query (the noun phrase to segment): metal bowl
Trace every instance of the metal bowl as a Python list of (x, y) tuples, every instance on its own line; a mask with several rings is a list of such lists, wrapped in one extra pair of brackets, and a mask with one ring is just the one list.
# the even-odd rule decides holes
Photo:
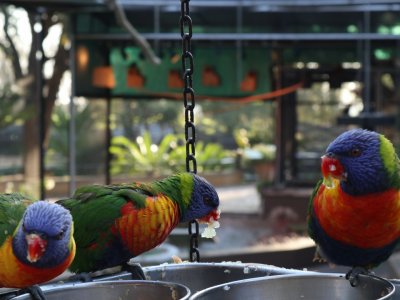
[[(169, 264), (165, 264), (157, 266), (145, 267), (143, 269), (147, 279), (161, 281), (174, 282), (185, 285), (190, 289), (192, 293), (217, 285), (229, 282), (234, 281), (258, 277), (287, 274), (291, 274), (306, 273), (302, 271), (291, 269), (280, 268), (268, 265), (227, 262), (222, 263), (191, 263)], [(121, 273), (114, 275), (105, 277), (97, 280), (106, 280), (131, 279), (130, 273)]]
[(285, 275), (263, 278), (250, 279), (233, 282), (209, 288), (198, 292), (189, 298), (191, 300), (212, 300), (216, 299), (221, 300), (227, 299), (231, 300), (240, 299), (250, 299), (254, 300), (261, 299), (305, 299), (309, 300), (320, 299), (330, 300), (335, 299), (368, 300), (385, 299), (392, 299), (395, 290), (393, 284), (386, 280), (373, 276), (360, 275), (359, 282), (356, 287), (352, 287), (342, 274), (298, 274), (296, 275)]
[[(59, 285), (56, 287), (45, 289), (43, 291), (47, 300), (57, 300), (61, 299), (66, 300), (104, 300), (117, 299), (121, 300), (136, 299), (156, 300), (165, 299), (178, 300), (176, 299), (186, 300), (190, 297), (190, 292), (188, 288), (182, 285), (173, 283), (150, 281), (121, 281), (108, 281)], [(26, 300), (34, 299), (28, 294), (24, 294), (11, 299), (15, 300)]]
[(395, 291), (394, 295), (392, 299), (400, 300), (400, 279), (390, 279), (390, 281), (395, 287)]

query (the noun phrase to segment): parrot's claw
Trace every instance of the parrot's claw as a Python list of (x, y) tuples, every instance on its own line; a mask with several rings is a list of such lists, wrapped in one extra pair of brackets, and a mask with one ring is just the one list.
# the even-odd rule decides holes
[(131, 262), (127, 263), (122, 266), (122, 270), (126, 271), (131, 274), (133, 280), (146, 280), (146, 277), (140, 264), (141, 263), (134, 263)]
[(26, 294), (30, 294), (31, 297), (28, 299), (39, 300), (46, 300), (46, 297), (39, 285), (33, 285), (31, 286), (26, 288), (20, 289), (5, 293), (0, 293), (0, 299), (3, 300), (11, 300), (18, 296)]
[(314, 255), (313, 260), (313, 262), (324, 263), (328, 261), (321, 255), (320, 251), (321, 250), (317, 248)]
[(45, 300), (46, 298), (46, 297), (43, 292), (41, 288), (37, 285), (33, 285), (33, 286), (26, 288), (27, 292), (30, 294), (32, 299), (37, 300)]
[(358, 282), (358, 276), (361, 274), (367, 275), (371, 273), (365, 268), (361, 267), (353, 267), (353, 268), (349, 270), (346, 274), (345, 278), (349, 281), (352, 287), (353, 287), (357, 286)]

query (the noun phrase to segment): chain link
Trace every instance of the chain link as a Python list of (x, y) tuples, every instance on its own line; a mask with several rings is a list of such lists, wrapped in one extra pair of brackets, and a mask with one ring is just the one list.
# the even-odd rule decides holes
[[(190, 251), (189, 255), (191, 263), (192, 262), (199, 262), (200, 260), (200, 253), (198, 249), (198, 243), (199, 227), (199, 223), (195, 220), (193, 220), (189, 222), (189, 226), (190, 244)], [(193, 231), (193, 224), (195, 228), (195, 231)]]
[[(189, 0), (181, 0), (181, 15), (179, 23), (182, 41), (182, 72), (184, 84), (183, 95), (185, 114), (185, 128), (184, 126), (186, 145), (186, 171), (197, 174), (197, 163), (195, 155), (196, 131), (194, 122), (195, 94), (192, 85), (193, 82), (192, 77), (194, 70), (193, 56), (191, 47), (192, 29), (192, 20), (189, 15)], [(188, 227), (190, 238), (190, 246), (189, 259), (191, 262), (200, 261), (200, 254), (198, 248), (199, 226), (198, 222), (195, 219), (188, 223)]]

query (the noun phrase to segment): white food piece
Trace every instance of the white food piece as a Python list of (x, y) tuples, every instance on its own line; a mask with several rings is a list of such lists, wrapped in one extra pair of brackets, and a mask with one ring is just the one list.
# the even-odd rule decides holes
[(220, 223), (217, 221), (207, 222), (208, 225), (202, 233), (201, 236), (205, 238), (212, 238), (216, 236), (216, 231), (215, 229), (220, 227)]

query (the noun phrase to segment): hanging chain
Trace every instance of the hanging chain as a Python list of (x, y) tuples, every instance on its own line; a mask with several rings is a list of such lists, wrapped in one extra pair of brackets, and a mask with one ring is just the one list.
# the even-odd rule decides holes
[[(182, 68), (184, 84), (183, 95), (185, 114), (185, 129), (186, 151), (186, 171), (197, 174), (197, 164), (195, 156), (195, 147), (196, 135), (194, 121), (194, 111), (195, 103), (194, 90), (192, 86), (192, 78), (194, 67), (193, 60), (193, 56), (191, 52), (192, 25), (192, 21), (189, 15), (189, 0), (181, 0), (181, 8), (180, 27), (182, 42)], [(192, 220), (188, 225), (189, 226), (190, 244), (190, 249), (189, 258), (191, 262), (200, 261), (200, 254), (198, 248), (199, 226), (198, 222), (196, 220)]]

